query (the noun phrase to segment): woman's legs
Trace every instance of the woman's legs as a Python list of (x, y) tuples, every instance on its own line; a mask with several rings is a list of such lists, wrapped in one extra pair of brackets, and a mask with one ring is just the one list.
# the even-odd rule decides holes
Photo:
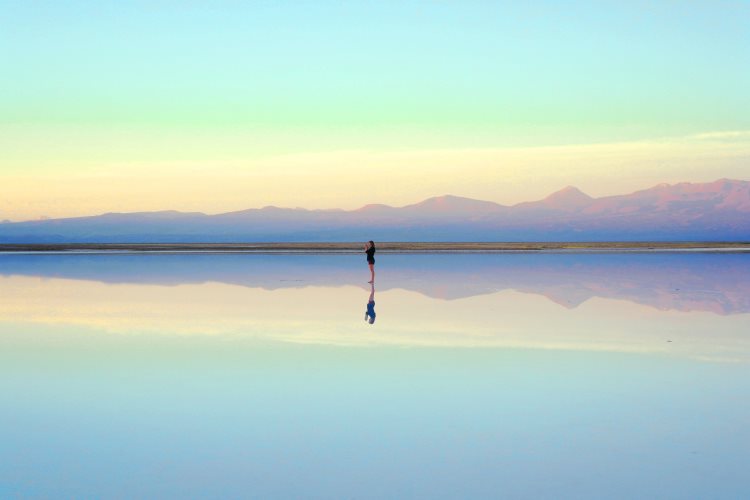
[(374, 264), (369, 264), (369, 266), (371, 273), (371, 281), (370, 279), (369, 283), (374, 283), (375, 275), (374, 268)]

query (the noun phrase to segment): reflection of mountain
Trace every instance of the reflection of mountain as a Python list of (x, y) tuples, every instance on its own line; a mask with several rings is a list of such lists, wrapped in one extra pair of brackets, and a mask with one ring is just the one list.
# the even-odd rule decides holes
[(593, 198), (570, 186), (541, 200), (509, 206), (454, 196), (435, 197), (407, 206), (368, 205), (356, 210), (312, 210), (269, 207), (212, 215), (171, 211), (134, 213), (112, 213), (96, 216), (0, 224), (0, 243), (72, 242), (164, 242), (359, 241), (371, 239), (378, 241), (667, 241), (740, 241), (750, 239), (750, 181), (723, 179), (712, 183), (663, 185), (625, 195)]
[[(568, 308), (573, 308), (593, 297), (625, 300), (663, 310), (708, 311), (721, 315), (750, 312), (750, 256), (715, 254), (524, 254), (383, 255), (378, 261), (378, 291), (398, 288), (415, 291), (434, 298), (452, 300), (510, 289), (544, 296)], [(294, 287), (355, 285), (364, 287), (368, 276), (363, 257), (347, 255), (22, 255), (0, 254), (0, 275), (16, 275), (64, 278), (105, 282), (165, 285), (211, 282), (219, 282), (269, 290)]]

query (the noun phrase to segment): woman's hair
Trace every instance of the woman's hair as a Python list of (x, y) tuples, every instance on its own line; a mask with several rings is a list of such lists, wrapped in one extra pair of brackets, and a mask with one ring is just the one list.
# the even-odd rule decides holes
[(370, 239), (369, 243), (371, 247), (375, 247), (375, 245), (373, 241), (371, 240)]

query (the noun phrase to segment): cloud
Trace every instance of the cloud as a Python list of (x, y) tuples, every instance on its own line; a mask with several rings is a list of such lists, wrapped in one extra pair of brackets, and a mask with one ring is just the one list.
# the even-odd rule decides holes
[(706, 140), (713, 141), (728, 141), (732, 142), (737, 141), (750, 141), (750, 130), (734, 130), (730, 131), (720, 131), (706, 132), (688, 136), (688, 139)]

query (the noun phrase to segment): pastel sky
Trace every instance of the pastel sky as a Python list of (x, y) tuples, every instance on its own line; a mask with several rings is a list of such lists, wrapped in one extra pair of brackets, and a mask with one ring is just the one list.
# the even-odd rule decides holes
[(18, 220), (124, 211), (175, 209), (212, 213), (271, 205), (313, 208), (355, 208), (368, 203), (406, 204), (447, 193), (509, 204), (542, 197), (567, 185), (575, 185), (594, 196), (625, 193), (662, 182), (709, 181), (724, 177), (750, 180), (750, 3), (742, 1), (503, 2), (499, 1), (241, 1), (237, 0), (43, 1), (0, 0), (0, 219)]

